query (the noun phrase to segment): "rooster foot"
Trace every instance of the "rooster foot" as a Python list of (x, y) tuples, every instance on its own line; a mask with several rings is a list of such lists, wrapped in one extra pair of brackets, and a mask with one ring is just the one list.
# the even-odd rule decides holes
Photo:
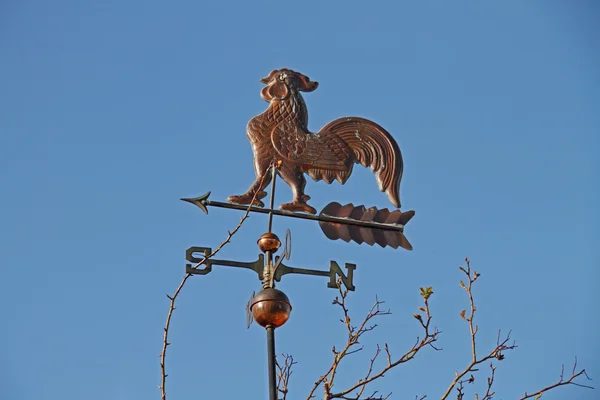
[(244, 205), (251, 204), (258, 207), (264, 207), (264, 203), (260, 199), (266, 196), (266, 192), (262, 191), (257, 193), (256, 197), (249, 194), (228, 196), (227, 201), (231, 203), (235, 203)]
[(305, 201), (293, 201), (293, 202), (282, 204), (279, 207), (281, 210), (305, 212), (313, 215), (317, 213), (316, 209), (307, 204)]

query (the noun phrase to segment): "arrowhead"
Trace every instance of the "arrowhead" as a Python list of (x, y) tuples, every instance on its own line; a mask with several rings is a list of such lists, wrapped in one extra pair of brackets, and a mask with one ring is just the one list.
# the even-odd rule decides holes
[(180, 200), (193, 204), (200, 208), (204, 213), (208, 214), (208, 211), (206, 205), (207, 200), (211, 193), (210, 191), (205, 194), (201, 196), (193, 198), (181, 198)]

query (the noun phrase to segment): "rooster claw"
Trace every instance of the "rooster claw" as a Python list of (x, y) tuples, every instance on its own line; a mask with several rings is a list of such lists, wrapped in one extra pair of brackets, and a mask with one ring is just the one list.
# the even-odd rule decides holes
[(313, 215), (317, 213), (316, 209), (308, 205), (307, 203), (303, 202), (292, 202), (288, 203), (282, 204), (278, 207), (282, 210), (290, 211), (294, 212), (295, 211), (305, 212)]
[(244, 205), (252, 204), (253, 205), (259, 207), (264, 207), (264, 203), (260, 200), (257, 198), (253, 198), (253, 196), (243, 195), (239, 196), (233, 195), (234, 196), (229, 196), (227, 199), (228, 202), (233, 203)]

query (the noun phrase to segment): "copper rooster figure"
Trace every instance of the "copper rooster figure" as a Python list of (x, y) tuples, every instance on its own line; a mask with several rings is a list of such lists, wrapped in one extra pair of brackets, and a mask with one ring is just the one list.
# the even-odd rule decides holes
[(380, 190), (385, 192), (388, 198), (394, 206), (400, 208), (399, 188), (403, 170), (403, 161), (398, 144), (388, 132), (377, 124), (369, 120), (357, 117), (347, 117), (336, 119), (325, 126), (317, 133), (313, 133), (308, 130), (308, 112), (303, 98), (300, 92), (312, 92), (318, 87), (318, 82), (312, 81), (306, 76), (289, 69), (274, 70), (265, 78), (260, 80), (267, 85), (261, 92), (261, 97), (269, 103), (267, 110), (251, 119), (247, 126), (247, 135), (253, 148), (256, 179), (245, 194), (228, 197), (229, 203), (250, 204), (254, 197), (254, 205), (263, 207), (264, 203), (260, 200), (267, 194), (264, 190), (271, 180), (270, 168), (277, 168), (277, 172), (293, 191), (293, 201), (279, 206), (282, 210), (306, 212), (314, 215), (317, 211), (306, 202), (311, 198), (304, 193), (306, 182), (304, 172), (316, 181), (323, 180), (329, 184), (336, 180), (342, 184), (351, 176), (354, 163), (359, 163), (365, 167), (370, 167), (375, 174)]

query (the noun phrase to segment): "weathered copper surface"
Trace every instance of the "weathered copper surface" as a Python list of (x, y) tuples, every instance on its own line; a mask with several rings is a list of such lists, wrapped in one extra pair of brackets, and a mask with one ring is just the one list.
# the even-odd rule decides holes
[(270, 252), (274, 253), (278, 250), (282, 243), (279, 238), (275, 234), (271, 233), (265, 233), (258, 239), (257, 243), (260, 249), (263, 253)]
[(304, 172), (316, 181), (322, 180), (331, 184), (335, 179), (343, 185), (350, 176), (355, 162), (368, 167), (375, 173), (380, 190), (384, 192), (395, 207), (400, 207), (399, 189), (403, 168), (402, 156), (398, 145), (395, 140), (384, 128), (369, 120), (357, 117), (347, 117), (336, 119), (325, 126), (317, 133), (313, 133), (308, 130), (308, 113), (301, 92), (312, 92), (318, 87), (318, 83), (301, 74), (289, 69), (274, 70), (261, 81), (267, 85), (261, 92), (261, 97), (270, 103), (266, 111), (250, 120), (247, 126), (247, 136), (252, 145), (256, 178), (246, 193), (228, 198), (229, 203), (250, 204), (255, 194), (254, 206), (265, 206), (260, 200), (266, 196), (265, 189), (272, 179), (268, 171), (274, 166), (281, 177), (291, 187), (293, 194), (293, 201), (279, 206), (283, 210), (305, 212), (316, 215), (316, 210), (306, 203), (310, 198), (304, 191), (306, 183)]
[[(361, 226), (346, 224), (338, 222), (330, 222), (320, 221), (319, 224), (325, 235), (330, 239), (334, 240), (341, 239), (346, 242), (353, 241), (359, 244), (363, 242), (373, 246), (376, 243), (382, 247), (390, 246), (395, 249), (401, 247), (407, 250), (412, 250), (412, 246), (406, 238), (402, 231), (397, 231), (379, 228), (371, 226)], [(336, 202), (328, 204), (321, 212), (319, 216), (325, 216), (341, 218), (351, 220), (383, 224), (394, 226), (398, 225), (403, 226), (415, 215), (414, 211), (401, 212), (399, 209), (391, 212), (387, 209), (378, 210), (377, 208), (373, 207), (367, 209), (363, 206), (356, 206), (349, 204), (343, 206)]]
[(262, 290), (252, 299), (250, 309), (255, 320), (259, 325), (264, 327), (271, 326), (275, 328), (282, 326), (289, 318), (292, 308), (288, 297), (280, 290), (273, 288), (268, 288)]

